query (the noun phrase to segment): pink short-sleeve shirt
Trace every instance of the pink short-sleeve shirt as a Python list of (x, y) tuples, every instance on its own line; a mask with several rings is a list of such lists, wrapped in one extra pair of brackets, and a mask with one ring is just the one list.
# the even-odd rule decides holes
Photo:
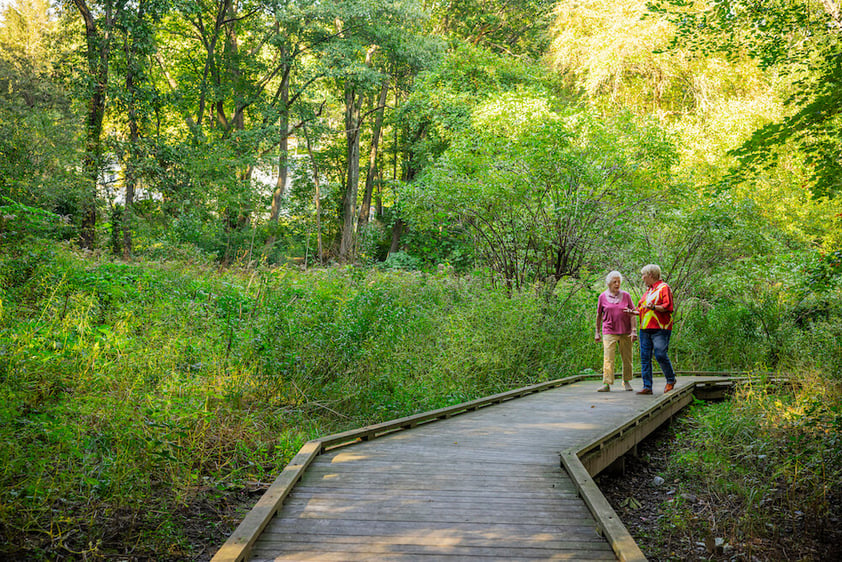
[(632, 333), (632, 321), (630, 315), (623, 310), (635, 308), (629, 292), (621, 291), (618, 297), (613, 297), (607, 289), (598, 298), (598, 314), (601, 313), (603, 318), (602, 329), (602, 334), (625, 335)]

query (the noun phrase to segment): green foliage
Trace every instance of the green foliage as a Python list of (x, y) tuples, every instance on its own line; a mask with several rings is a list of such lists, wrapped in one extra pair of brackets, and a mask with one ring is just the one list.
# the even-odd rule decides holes
[(5, 243), (19, 243), (23, 239), (27, 237), (61, 239), (67, 239), (73, 236), (73, 229), (64, 218), (56, 214), (37, 207), (32, 207), (18, 203), (6, 197), (0, 196), (0, 246)]
[(813, 262), (807, 265), (805, 271), (809, 285), (814, 290), (820, 292), (828, 291), (839, 286), (842, 281), (842, 249), (831, 252), (819, 254)]
[(0, 197), (10, 198), (21, 204), (42, 209), (76, 219), (81, 192), (78, 172), (71, 166), (81, 158), (79, 125), (74, 116), (74, 105), (68, 89), (51, 69), (51, 53), (60, 49), (56, 23), (45, 14), (48, 4), (39, 0), (14, 8), (4, 7), (3, 21), (0, 25)]
[[(192, 558), (182, 508), (222, 500), (247, 482), (270, 480), (308, 438), (398, 417), (570, 374), (597, 372), (602, 350), (585, 336), (592, 331), (594, 292), (563, 279), (548, 296), (544, 287), (510, 292), (490, 286), (481, 273), (457, 278), (445, 267), (434, 274), (399, 270), (418, 266), (412, 255), (396, 253), (382, 270), (351, 267), (304, 271), (261, 268), (226, 272), (202, 267), (203, 255), (165, 244), (154, 250), (167, 264), (121, 264), (81, 259), (54, 242), (29, 239), (25, 244), (6, 242), (0, 255), (0, 403), (0, 491), (4, 556), (26, 556), (96, 547), (100, 553), (120, 553), (130, 543), (139, 552), (177, 552), (172, 559)], [(770, 269), (765, 263), (723, 270), (709, 282), (719, 292), (706, 296), (707, 309), (680, 306), (674, 352), (680, 368), (818, 366), (829, 371), (842, 368), (839, 290), (812, 292), (791, 258)], [(93, 523), (95, 510), (126, 514), (133, 522), (118, 536)], [(818, 400), (802, 408), (833, 426), (833, 402)], [(81, 531), (43, 533), (52, 526)]]
[[(761, 258), (746, 258), (726, 264), (711, 273), (680, 307), (677, 316), (677, 330), (682, 336), (676, 340), (676, 353), (692, 363), (703, 362), (716, 369), (770, 369), (793, 370), (814, 367), (834, 372), (842, 366), (842, 347), (836, 339), (839, 333), (837, 326), (842, 319), (836, 307), (840, 297), (839, 291), (814, 282), (811, 277), (819, 260), (811, 253), (782, 253)], [(730, 345), (722, 345), (724, 337), (728, 339)]]
[(670, 16), (679, 29), (672, 44), (689, 45), (700, 53), (720, 52), (733, 59), (745, 55), (757, 61), (762, 69), (772, 68), (787, 77), (790, 89), (786, 97), (787, 114), (781, 119), (758, 128), (734, 153), (742, 165), (733, 172), (732, 179), (757, 178), (782, 163), (779, 149), (795, 147), (802, 152), (810, 168), (810, 183), (815, 196), (833, 196), (842, 186), (839, 179), (842, 170), (839, 109), (842, 93), (838, 85), (842, 76), (842, 57), (839, 50), (842, 19), (836, 4), (815, 1), (803, 2), (776, 0), (760, 4), (738, 0), (708, 3), (698, 7), (682, 0), (668, 0), (654, 3), (653, 10)]
[(586, 111), (555, 111), (550, 100), (524, 92), (490, 96), (472, 112), (472, 125), (455, 138), (451, 146), (417, 183), (406, 187), (404, 204), (414, 225), (457, 224), (473, 232), (475, 247), (485, 263), (512, 288), (535, 282), (556, 282), (565, 276), (578, 276), (583, 267), (596, 263), (607, 247), (617, 248), (616, 240), (625, 240), (635, 221), (657, 200), (667, 200), (672, 189), (670, 171), (675, 156), (669, 142), (657, 127), (638, 123), (628, 115), (619, 115), (610, 120), (600, 120)]
[[(453, 278), (445, 270), (437, 274), (345, 268), (302, 273), (281, 269), (220, 273), (207, 269), (188, 270), (175, 265), (179, 252), (167, 254), (168, 265), (83, 261), (55, 243), (31, 241), (25, 246), (6, 244), (0, 254), (0, 438), (3, 556), (37, 557), (52, 552), (98, 547), (100, 553), (119, 553), (131, 544), (139, 552), (178, 552), (171, 559), (191, 558), (185, 519), (178, 510), (241, 489), (247, 481), (266, 481), (278, 472), (304, 442), (314, 436), (389, 419), (580, 371), (598, 364), (598, 350), (580, 339), (590, 321), (533, 293), (511, 296), (487, 286), (480, 278)], [(120, 533), (90, 523), (101, 510), (126, 514), (130, 521)], [(395, 262), (410, 258), (396, 254)]]
[(521, 56), (526, 55), (536, 58), (540, 57), (543, 53), (548, 41), (546, 29), (554, 2), (546, 0), (522, 0), (502, 2), (494, 0), (449, 0), (432, 3), (432, 16), (435, 23), (436, 31), (442, 32), (454, 42), (465, 44), (480, 45), (492, 51), (510, 55)]
[(412, 166), (416, 173), (422, 170), (441, 155), (460, 133), (470, 128), (472, 110), (490, 97), (522, 88), (535, 88), (542, 91), (541, 84), (545, 79), (539, 68), (515, 59), (499, 56), (485, 49), (466, 45), (459, 45), (443, 58), (435, 69), (423, 74), (412, 95), (401, 107), (397, 120), (404, 130), (407, 144), (406, 151), (412, 155)]
[(379, 264), (379, 267), (386, 269), (417, 270), (420, 269), (421, 261), (411, 255), (404, 252), (394, 252), (389, 254), (385, 260)]

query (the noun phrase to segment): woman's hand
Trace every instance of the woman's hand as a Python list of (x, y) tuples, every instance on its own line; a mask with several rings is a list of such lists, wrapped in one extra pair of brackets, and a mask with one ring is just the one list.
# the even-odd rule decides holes
[(634, 315), (638, 315), (640, 314), (638, 310), (636, 309), (627, 308), (622, 311), (628, 314)]
[(601, 334), (598, 332), (596, 332), (594, 337), (594, 341), (596, 342), (600, 342), (601, 340)]

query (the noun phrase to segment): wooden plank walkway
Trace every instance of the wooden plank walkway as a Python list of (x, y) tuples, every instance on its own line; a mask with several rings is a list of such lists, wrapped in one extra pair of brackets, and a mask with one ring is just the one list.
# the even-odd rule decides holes
[[(374, 439), (307, 456), (309, 466), (251, 548), (250, 561), (302, 560), (617, 560), (613, 547), (598, 531), (598, 526), (577, 487), (560, 464), (560, 454), (586, 445), (671, 397), (661, 395), (665, 381), (656, 379), (654, 396), (641, 396), (616, 388), (608, 393), (597, 393), (598, 380), (583, 380)], [(677, 391), (711, 378), (680, 376)], [(214, 560), (227, 560), (224, 547)], [(642, 386), (640, 379), (633, 380), (636, 390)]]

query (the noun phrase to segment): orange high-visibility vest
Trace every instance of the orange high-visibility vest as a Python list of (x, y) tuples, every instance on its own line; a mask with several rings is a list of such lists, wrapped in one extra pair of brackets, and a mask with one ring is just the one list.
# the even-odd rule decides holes
[[(664, 281), (660, 281), (645, 291), (638, 304), (638, 309), (640, 313), (640, 329), (662, 329), (671, 330), (673, 324), (672, 313), (674, 309), (672, 294), (668, 285)], [(648, 307), (658, 305), (663, 306), (665, 310), (662, 312), (653, 310)]]

